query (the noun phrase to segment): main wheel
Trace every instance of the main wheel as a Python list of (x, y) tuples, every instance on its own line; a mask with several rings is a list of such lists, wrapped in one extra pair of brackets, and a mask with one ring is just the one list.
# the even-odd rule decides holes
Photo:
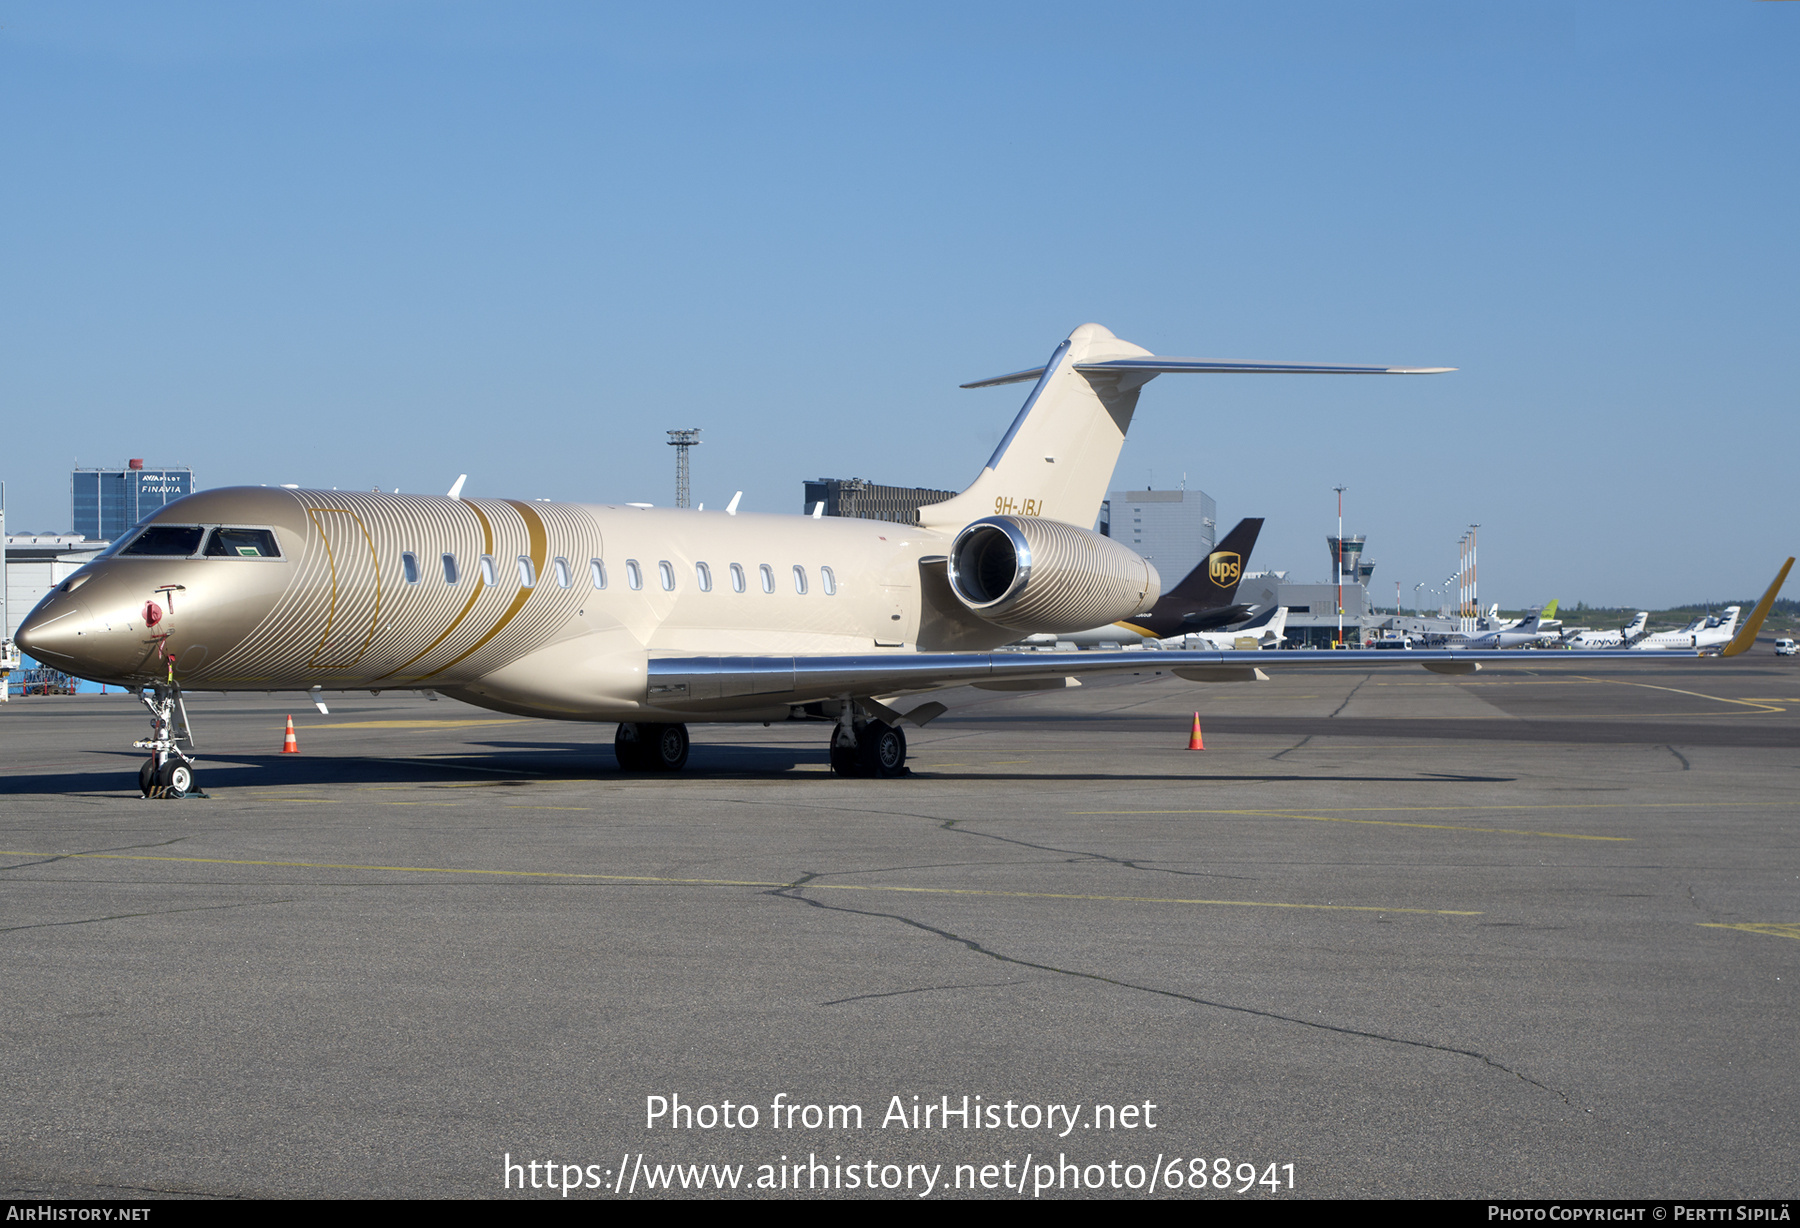
[(858, 747), (841, 741), (841, 730), (834, 730), (832, 741), (829, 750), (830, 765), (833, 772), (843, 776), (858, 776), (864, 774), (860, 761)]
[(143, 796), (148, 798), (156, 782), (157, 765), (154, 756), (146, 760), (139, 770), (138, 779), (140, 790)]
[(905, 737), (900, 729), (880, 721), (870, 721), (858, 734), (857, 756), (863, 774), (881, 777), (891, 777), (903, 774), (906, 755)]
[(676, 723), (651, 726), (651, 735), (642, 743), (648, 751), (649, 765), (652, 769), (667, 772), (677, 772), (684, 768), (689, 757), (690, 737), (685, 725)]
[(164, 797), (180, 799), (186, 796), (194, 790), (194, 774), (191, 765), (179, 759), (171, 758), (156, 772), (156, 783), (165, 789)]
[(655, 727), (637, 723), (621, 722), (615, 734), (614, 751), (620, 770), (626, 772), (640, 772), (649, 770), (647, 750), (644, 740)]

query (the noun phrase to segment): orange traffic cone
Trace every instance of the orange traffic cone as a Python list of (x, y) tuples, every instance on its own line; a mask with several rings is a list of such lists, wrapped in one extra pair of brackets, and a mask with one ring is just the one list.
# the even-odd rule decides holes
[(1205, 750), (1199, 715), (1196, 711), (1194, 719), (1188, 750)]
[(287, 720), (284, 742), (281, 753), (286, 754), (298, 754), (299, 752), (291, 715), (288, 715)]

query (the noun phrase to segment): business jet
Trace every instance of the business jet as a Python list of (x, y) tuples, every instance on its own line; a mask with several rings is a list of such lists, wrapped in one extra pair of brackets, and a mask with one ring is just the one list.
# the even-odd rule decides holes
[[(1090, 323), (1072, 332), (1043, 364), (964, 387), (1031, 383), (1031, 392), (985, 466), (962, 494), (920, 510), (918, 524), (632, 506), (247, 487), (205, 490), (167, 504), (46, 596), (15, 635), (30, 655), (77, 676), (133, 689), (152, 716), (138, 783), (148, 796), (179, 797), (194, 788), (194, 738), (182, 698), (184, 690), (338, 692), (425, 689), (510, 715), (616, 723), (615, 752), (625, 770), (678, 770), (687, 763), (690, 722), (763, 722), (803, 715), (831, 721), (830, 766), (843, 775), (899, 775), (907, 755), (902, 720), (919, 727), (946, 707), (910, 698), (950, 686), (1061, 687), (1069, 676), (1143, 670), (1144, 652), (1049, 654), (992, 651), (1029, 633), (1076, 631), (1142, 615), (1156, 606), (1162, 583), (1152, 563), (1087, 527), (1095, 521), (1144, 385), (1164, 373), (1412, 374), (1444, 369), (1161, 358)], [(1295, 650), (1266, 656), (1336, 668), (1421, 664), (1437, 673), (1466, 674), (1502, 654), (1453, 650), (1396, 654)], [(1158, 653), (1157, 665), (1192, 681), (1252, 681), (1257, 671), (1222, 651)], [(1750, 620), (1760, 626), (1787, 566)]]
[(1649, 616), (1647, 611), (1638, 611), (1631, 623), (1622, 629), (1604, 630), (1584, 630), (1569, 636), (1564, 640), (1568, 646), (1579, 649), (1616, 649), (1632, 644), (1645, 633)]
[(1697, 652), (1715, 651), (1734, 640), (1741, 607), (1733, 605), (1726, 608), (1721, 615), (1698, 618), (1679, 631), (1662, 632), (1646, 636), (1630, 646), (1634, 651), (1680, 651)]
[(1161, 640), (1191, 632), (1211, 631), (1258, 616), (1253, 607), (1235, 601), (1236, 592), (1263, 524), (1263, 518), (1243, 518), (1179, 584), (1161, 596), (1151, 609), (1127, 621), (1065, 634), (1041, 633), (1026, 637), (1021, 643), (1034, 646), (1072, 643), (1079, 648), (1112, 647)]

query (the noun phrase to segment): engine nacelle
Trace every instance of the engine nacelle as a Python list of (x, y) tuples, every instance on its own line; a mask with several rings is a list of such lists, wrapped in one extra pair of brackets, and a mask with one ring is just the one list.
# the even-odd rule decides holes
[(958, 598), (982, 619), (1008, 628), (1031, 632), (1073, 632), (1101, 626), (1147, 611), (1161, 596), (1159, 573), (1149, 561), (1109, 537), (1055, 520), (1015, 516), (992, 516), (972, 522), (957, 535), (948, 557), (949, 580)]

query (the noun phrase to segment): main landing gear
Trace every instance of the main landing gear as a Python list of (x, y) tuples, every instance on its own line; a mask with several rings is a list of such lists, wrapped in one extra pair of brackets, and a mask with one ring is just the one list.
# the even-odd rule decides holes
[(149, 750), (152, 754), (139, 768), (138, 783), (143, 797), (178, 799), (191, 796), (204, 797), (195, 780), (192, 736), (180, 689), (171, 683), (154, 683), (135, 692), (152, 715), (151, 737), (133, 743), (136, 748)]
[(864, 719), (852, 703), (845, 702), (830, 743), (830, 762), (833, 771), (839, 775), (862, 777), (893, 777), (907, 774), (905, 763), (907, 752), (905, 735), (900, 728), (878, 719)]
[(686, 725), (637, 722), (624, 722), (619, 725), (615, 735), (614, 750), (620, 769), (627, 772), (677, 772), (684, 768), (689, 757), (690, 740)]

